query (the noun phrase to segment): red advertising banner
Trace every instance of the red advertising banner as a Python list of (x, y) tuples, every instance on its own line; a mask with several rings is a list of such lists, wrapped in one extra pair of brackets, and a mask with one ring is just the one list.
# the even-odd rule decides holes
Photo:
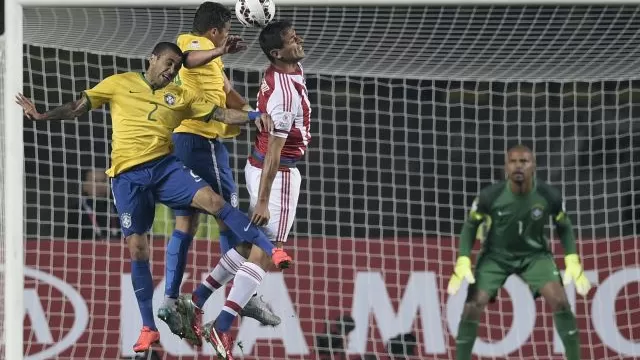
[[(455, 256), (455, 245), (451, 238), (389, 239), (385, 241), (352, 239), (298, 239), (291, 242), (296, 265), (284, 273), (269, 273), (259, 291), (284, 321), (276, 328), (262, 327), (253, 320), (242, 321), (234, 330), (239, 346), (234, 350), (240, 359), (317, 359), (317, 337), (326, 335), (328, 323), (344, 315), (351, 315), (356, 327), (341, 339), (349, 359), (389, 358), (386, 346), (388, 339), (410, 332), (417, 338), (414, 356), (402, 356), (403, 359), (450, 359), (454, 356), (456, 332), (466, 290), (452, 297), (447, 296), (445, 289)], [(128, 251), (124, 243), (49, 241), (26, 241), (25, 334), (25, 351), (29, 359), (107, 359), (130, 358), (141, 323), (131, 284)], [(587, 299), (576, 295), (572, 287), (566, 289), (578, 320), (584, 359), (640, 359), (640, 331), (638, 310), (640, 306), (640, 239), (629, 238), (580, 242), (580, 248), (586, 271), (594, 286)], [(474, 351), (478, 359), (562, 359), (562, 345), (554, 330), (551, 313), (543, 301), (533, 299), (526, 285), (513, 276), (501, 291), (498, 301), (488, 306)], [(182, 291), (191, 291), (218, 259), (218, 244), (206, 241), (194, 241)], [(157, 351), (166, 359), (212, 358), (213, 351), (208, 345), (196, 350), (171, 334), (161, 321), (156, 320), (163, 337)], [(154, 239), (152, 243), (152, 268), (156, 285), (154, 307), (161, 305), (164, 288), (164, 239)], [(223, 292), (214, 295), (205, 308), (206, 320), (214, 319), (225, 297)], [(564, 267), (558, 255), (558, 267)], [(327, 358), (342, 359), (337, 354)]]

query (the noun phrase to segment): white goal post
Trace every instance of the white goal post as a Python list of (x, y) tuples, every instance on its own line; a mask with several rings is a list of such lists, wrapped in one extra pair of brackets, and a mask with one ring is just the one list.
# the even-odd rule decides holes
[[(203, 2), (202, 0), (82, 0), (4, 0), (5, 31), (3, 44), (4, 48), (0, 54), (0, 64), (4, 61), (0, 82), (2, 95), (2, 112), (0, 116), (1, 136), (3, 150), (0, 169), (2, 170), (0, 182), (2, 205), (2, 218), (0, 222), (0, 233), (5, 236), (0, 245), (4, 261), (1, 265), (3, 283), (1, 296), (3, 320), (0, 329), (3, 335), (3, 345), (0, 359), (20, 360), (24, 358), (23, 349), (24, 351), (23, 326), (25, 301), (23, 296), (25, 267), (25, 206), (25, 158), (22, 150), (25, 144), (23, 137), (24, 130), (22, 120), (23, 115), (21, 109), (14, 101), (15, 94), (23, 91), (23, 67), (24, 23), (24, 8), (41, 7), (53, 8), (58, 7), (147, 7), (151, 8), (160, 7), (178, 7), (196, 6)], [(275, 0), (278, 6), (294, 6), (298, 7), (313, 6), (369, 7), (380, 6), (414, 6), (418, 7), (445, 6), (481, 6), (512, 5), (516, 6), (531, 5), (547, 5), (552, 6), (566, 5), (571, 6), (575, 5), (600, 6), (606, 1), (606, 6), (623, 5), (640, 5), (640, 0), (537, 0), (421, 0)], [(475, 94), (485, 94), (494, 95), (490, 82), (497, 79), (493, 78), (488, 80), (489, 86), (482, 89), (479, 84), (471, 91)], [(464, 103), (464, 94), (459, 99), (463, 113), (466, 108), (474, 108), (474, 104)], [(603, 98), (607, 96), (619, 97), (618, 87), (613, 95), (609, 94), (603, 89), (593, 91), (599, 92)], [(502, 95), (511, 92), (520, 91), (519, 82), (517, 90), (505, 88), (494, 92)], [(536, 98), (535, 82), (527, 79), (522, 81), (532, 85), (531, 98)], [(624, 82), (625, 80), (616, 79), (624, 69), (605, 79), (607, 80)], [(559, 82), (586, 81), (582, 78), (578, 79), (572, 77), (568, 79), (560, 79)], [(530, 106), (536, 110), (542, 109), (547, 105), (536, 105), (535, 99)], [(418, 102), (421, 96), (417, 96), (418, 101), (413, 99), (404, 103), (407, 107)], [(235, 1), (231, 0), (219, 0), (218, 2), (231, 6)], [(471, 66), (461, 64), (466, 70), (479, 72)], [(452, 142), (445, 145), (437, 145), (455, 148), (458, 144)], [(401, 71), (393, 74), (388, 78), (396, 78), (401, 77)], [(541, 81), (549, 81), (549, 73), (545, 73)], [(419, 87), (412, 82), (408, 87), (412, 87), (411, 92)], [(368, 82), (367, 78), (371, 74), (365, 74), (363, 80), (354, 81)], [(464, 92), (464, 85), (459, 85), (459, 94)], [(438, 256), (443, 256), (442, 253), (447, 252), (437, 248)], [(505, 111), (509, 110), (505, 98), (503, 107)], [(604, 131), (597, 135), (603, 138), (607, 135)], [(428, 99), (432, 104), (435, 108), (435, 100)], [(361, 94), (354, 94), (354, 97), (365, 97)], [(451, 89), (438, 89), (443, 93)], [(392, 110), (380, 110), (383, 112), (392, 113)], [(378, 279), (374, 276), (370, 276), (373, 282)], [(446, 73), (439, 80), (447, 79)], [(443, 216), (454, 218), (451, 213)], [(507, 138), (507, 131), (505, 126), (504, 137)], [(503, 110), (500, 105), (496, 105), (499, 111)], [(389, 74), (380, 74), (383, 79)], [(572, 162), (568, 167), (577, 167)], [(597, 276), (596, 272), (591, 272), (590, 275)], [(365, 96), (378, 96), (376, 91), (376, 95), (369, 94)], [(561, 123), (558, 128), (565, 129)], [(637, 302), (638, 296), (634, 294), (634, 298)], [(628, 81), (637, 79), (637, 75)], [(356, 195), (363, 198), (368, 195)], [(596, 44), (601, 46), (606, 49), (606, 45)], [(386, 138), (382, 141), (392, 142)], [(423, 139), (416, 135), (415, 139)], [(437, 212), (434, 217), (441, 216)], [(426, 170), (419, 166), (420, 171)], [(560, 112), (565, 111), (560, 106)], [(409, 158), (410, 155), (400, 155)], [(371, 195), (376, 198), (381, 195)], [(582, 66), (582, 62), (575, 66)], [(580, 95), (576, 89), (576, 96)], [(532, 125), (534, 120), (529, 119)], [(345, 105), (339, 103), (338, 107)], [(606, 178), (600, 182), (605, 183)], [(439, 319), (433, 321), (440, 323)], [(438, 91), (433, 90), (434, 95)], [(546, 129), (548, 136), (550, 131)], [(363, 182), (363, 188), (367, 184)], [(420, 201), (420, 195), (418, 199), (414, 201)], [(396, 317), (400, 320), (400, 314)], [(438, 203), (437, 199), (432, 201)], [(613, 250), (614, 253), (620, 250)], [(348, 101), (346, 106), (350, 106)], [(535, 126), (531, 126), (535, 131)], [(563, 142), (561, 146), (566, 146)], [(556, 155), (558, 150), (554, 150)], [(637, 225), (634, 221), (632, 225)], [(408, 227), (412, 225), (402, 225)], [(364, 136), (364, 130), (361, 135)], [(561, 160), (563, 166), (564, 160)], [(637, 69), (634, 74), (638, 73)], [(605, 122), (600, 119), (598, 121)], [(393, 135), (389, 138), (393, 139)]]

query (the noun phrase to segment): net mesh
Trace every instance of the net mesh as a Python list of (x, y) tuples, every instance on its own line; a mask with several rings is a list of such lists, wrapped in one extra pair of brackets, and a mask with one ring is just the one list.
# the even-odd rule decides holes
[[(478, 189), (501, 178), (505, 147), (521, 142), (530, 145), (537, 155), (538, 177), (560, 188), (576, 227), (585, 268), (597, 287), (586, 300), (570, 296), (578, 319), (584, 358), (630, 359), (640, 356), (640, 329), (633, 324), (640, 307), (638, 257), (638, 172), (640, 141), (638, 63), (640, 46), (638, 7), (491, 7), (279, 7), (279, 17), (291, 19), (307, 42), (308, 58), (304, 63), (313, 111), (313, 144), (301, 169), (304, 180), (291, 242), (297, 266), (283, 275), (270, 274), (260, 291), (285, 321), (275, 329), (259, 328), (250, 320), (243, 321), (238, 336), (245, 358), (278, 359), (336, 358), (343, 348), (355, 357), (387, 359), (392, 351), (402, 358), (451, 359), (464, 293), (450, 298), (443, 292), (455, 258), (455, 236)], [(31, 271), (27, 280), (26, 353), (38, 358), (112, 358), (130, 355), (140, 322), (129, 279), (128, 250), (119, 240), (105, 180), (96, 176), (108, 165), (110, 124), (108, 108), (69, 122), (25, 123), (26, 221), (26, 261)], [(177, 32), (188, 31), (195, 9), (98, 8), (25, 8), (25, 93), (41, 107), (67, 102), (111, 73), (143, 70), (143, 58), (157, 41), (175, 39)], [(562, 345), (554, 332), (552, 318), (543, 303), (534, 301), (523, 283), (511, 278), (497, 300), (485, 312), (475, 353), (482, 358), (561, 359)], [(265, 59), (259, 52), (255, 30), (241, 30), (251, 49), (241, 54), (225, 57), (228, 74), (236, 89), (254, 104)], [(182, 289), (187, 292), (218, 257), (214, 222), (205, 223), (188, 261), (189, 277)], [(172, 229), (170, 212), (159, 206), (154, 227), (152, 265), (156, 281), (162, 281), (165, 238)], [(250, 147), (251, 131), (226, 142), (232, 155), (231, 164), (241, 191), (241, 209), (248, 206), (242, 170)], [(212, 348), (192, 349), (159, 324), (163, 337), (159, 353), (166, 358), (189, 358), (212, 353)], [(87, 201), (105, 206), (92, 213), (101, 219), (100, 232), (86, 218), (84, 206)], [(222, 298), (218, 295), (205, 310), (210, 319), (218, 312)], [(157, 282), (156, 305), (161, 301), (163, 284)]]
[[(279, 16), (293, 21), (303, 32), (308, 43), (323, 45), (310, 47), (306, 67), (318, 73), (394, 78), (477, 80), (507, 79), (564, 81), (638, 78), (638, 68), (638, 6), (605, 6), (525, 7), (521, 6), (465, 7), (399, 7), (278, 7)], [(83, 49), (100, 54), (114, 54), (127, 57), (145, 56), (157, 41), (173, 41), (176, 33), (190, 29), (194, 10), (187, 8), (175, 9), (71, 8), (67, 9), (35, 8), (25, 12), (25, 41), (31, 44), (46, 45), (72, 49)], [(261, 69), (264, 65), (255, 30), (247, 29), (242, 32), (249, 44), (249, 50), (225, 61), (234, 68)]]

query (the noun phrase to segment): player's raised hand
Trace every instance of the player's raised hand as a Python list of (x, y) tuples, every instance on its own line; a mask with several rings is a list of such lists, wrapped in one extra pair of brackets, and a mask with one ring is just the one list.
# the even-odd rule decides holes
[(563, 282), (565, 286), (573, 282), (575, 283), (576, 292), (585, 297), (591, 288), (590, 282), (585, 275), (584, 271), (577, 254), (571, 254), (565, 256), (565, 272)]
[(471, 261), (469, 257), (465, 256), (460, 256), (457, 260), (455, 267), (448, 284), (447, 291), (449, 295), (453, 295), (457, 293), (461, 286), (463, 279), (466, 279), (469, 284), (475, 283), (475, 279), (471, 267)]
[(41, 114), (37, 111), (35, 106), (31, 100), (22, 94), (20, 92), (16, 97), (16, 103), (21, 106), (26, 117), (32, 120), (38, 120), (41, 118)]
[(227, 53), (232, 54), (248, 49), (246, 44), (241, 37), (233, 35), (229, 35), (231, 36), (228, 36), (224, 45), (226, 54)]
[(273, 131), (274, 127), (273, 121), (270, 115), (265, 113), (263, 113), (255, 120), (255, 124), (259, 131), (261, 132), (266, 131), (264, 132), (270, 133)]
[(253, 213), (251, 218), (251, 222), (258, 226), (264, 226), (268, 224), (270, 217), (270, 213), (268, 207), (268, 203), (259, 201), (254, 208)]

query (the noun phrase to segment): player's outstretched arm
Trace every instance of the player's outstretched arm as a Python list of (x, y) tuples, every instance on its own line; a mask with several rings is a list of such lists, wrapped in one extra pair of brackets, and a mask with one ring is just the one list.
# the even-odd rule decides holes
[(73, 119), (86, 113), (91, 109), (90, 104), (85, 95), (74, 101), (62, 105), (44, 113), (39, 113), (31, 100), (22, 94), (18, 94), (16, 97), (16, 103), (22, 107), (24, 112), (25, 116), (32, 120), (60, 120)]
[(243, 39), (237, 36), (229, 36), (224, 45), (208, 50), (191, 50), (184, 53), (183, 64), (186, 68), (193, 68), (205, 65), (212, 61), (214, 59), (228, 53), (236, 53), (247, 48), (246, 44), (243, 43)]
[(247, 111), (217, 107), (212, 111), (211, 117), (215, 120), (232, 125), (240, 125), (245, 124), (249, 121), (254, 121), (259, 130), (269, 132), (273, 130), (273, 122), (271, 116), (267, 114), (256, 111)]
[(479, 197), (474, 200), (470, 213), (462, 228), (459, 238), (459, 247), (458, 256), (455, 267), (448, 284), (447, 291), (450, 295), (456, 294), (460, 288), (463, 280), (466, 279), (468, 283), (473, 284), (475, 281), (471, 267), (470, 255), (475, 241), (478, 228), (485, 218), (484, 211), (485, 206), (481, 202)]
[(268, 148), (264, 158), (258, 194), (258, 199), (252, 215), (252, 222), (260, 226), (266, 225), (268, 223), (270, 216), (268, 209), (269, 200), (274, 179), (280, 166), (280, 158), (282, 149), (286, 141), (286, 137), (281, 137), (270, 135), (269, 137)]

